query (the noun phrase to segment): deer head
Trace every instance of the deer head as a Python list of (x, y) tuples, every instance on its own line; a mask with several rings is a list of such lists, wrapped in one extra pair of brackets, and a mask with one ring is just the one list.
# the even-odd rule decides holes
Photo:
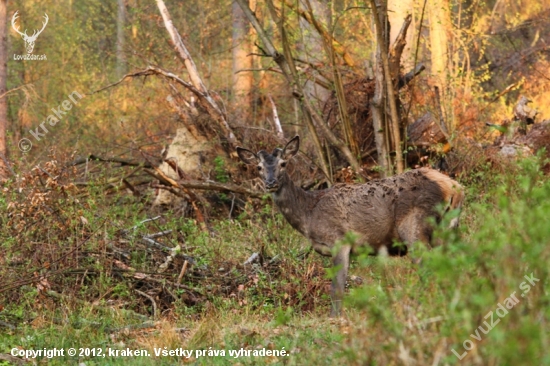
[(266, 189), (270, 192), (277, 192), (279, 188), (279, 184), (285, 172), (287, 163), (299, 150), (299, 136), (296, 136), (290, 140), (283, 149), (278, 148), (274, 149), (272, 155), (262, 149), (256, 154), (249, 150), (237, 146), (237, 153), (241, 160), (247, 164), (256, 165), (259, 173), (264, 182)]
[(43, 26), (41, 30), (35, 30), (31, 36), (27, 35), (27, 29), (23, 32), (19, 31), (19, 27), (15, 26), (15, 22), (18, 17), (18, 11), (16, 11), (12, 18), (12, 26), (15, 31), (20, 34), (23, 39), (25, 43), (25, 47), (28, 54), (32, 53), (34, 49), (35, 42), (37, 38), (42, 32), (45, 28), (47, 24), (49, 19), (46, 13), (44, 16), (45, 20), (43, 23)]

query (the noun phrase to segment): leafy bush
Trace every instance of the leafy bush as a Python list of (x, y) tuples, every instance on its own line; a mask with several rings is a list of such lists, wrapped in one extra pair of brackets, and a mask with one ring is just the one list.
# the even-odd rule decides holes
[[(481, 202), (471, 202), (462, 214), (459, 232), (445, 229), (448, 219), (437, 229), (436, 238), (445, 244), (423, 254), (422, 264), (418, 268), (399, 259), (362, 259), (362, 265), (368, 264), (374, 272), (376, 284), (353, 290), (348, 303), (366, 313), (370, 329), (376, 336), (364, 340), (364, 348), (373, 349), (379, 341), (387, 351), (375, 358), (382, 364), (396, 362), (395, 356), (403, 362), (410, 358), (425, 364), (439, 357), (446, 363), (454, 364), (460, 362), (483, 364), (550, 364), (550, 354), (547, 347), (550, 297), (549, 289), (550, 237), (550, 182), (539, 170), (540, 162), (536, 159), (528, 159), (519, 163), (519, 174), (503, 174), (492, 177), (491, 181), (497, 182)], [(365, 354), (352, 347), (351, 359), (361, 361)], [(515, 296), (517, 302), (505, 310), (499, 308)], [(470, 194), (476, 194), (474, 187)]]

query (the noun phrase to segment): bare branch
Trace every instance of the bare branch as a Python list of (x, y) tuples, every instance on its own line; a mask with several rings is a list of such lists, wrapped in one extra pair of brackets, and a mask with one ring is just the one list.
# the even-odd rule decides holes
[[(180, 181), (179, 184), (181, 186), (189, 189), (210, 190), (225, 192), (230, 192), (242, 194), (255, 198), (262, 198), (266, 193), (249, 189), (245, 187), (231, 184), (227, 184), (215, 182), (187, 181)], [(159, 185), (153, 185), (154, 188), (157, 188), (169, 190), (170, 192), (181, 196), (182, 192), (177, 189), (172, 189), (176, 187), (170, 187)]]
[(412, 21), (412, 14), (408, 14), (403, 23), (402, 27), (396, 39), (391, 47), (390, 52), (390, 56), (389, 61), (390, 69), (394, 77), (397, 78), (399, 74), (400, 65), (400, 61), (402, 56), (403, 51), (406, 45), (406, 37), (408, 29)]
[(166, 230), (157, 233), (151, 234), (145, 236), (146, 238), (153, 239), (170, 234), (171, 232), (172, 234), (172, 230)]
[(186, 47), (179, 33), (173, 24), (167, 8), (162, 0), (157, 0), (157, 4), (167, 30), (175, 47), (176, 53), (183, 62), (188, 72), (194, 87), (203, 93), (208, 94), (208, 91), (199, 75), (197, 68)]
[(2, 98), (18, 90), (24, 89), (28, 86), (26, 84), (15, 88), (13, 88), (1, 94), (0, 93), (0, 98)]
[(285, 0), (285, 4), (291, 9), (296, 12), (306, 21), (314, 27), (327, 44), (331, 46), (337, 53), (341, 55), (345, 63), (350, 66), (355, 66), (355, 62), (350, 54), (345, 49), (317, 20), (314, 16), (311, 8), (306, 11), (299, 7), (298, 3), (289, 0)]
[(153, 315), (154, 319), (157, 319), (158, 317), (158, 312), (157, 305), (153, 297), (149, 295), (144, 292), (135, 289), (135, 292), (142, 296), (146, 297), (150, 302), (151, 300), (153, 311)]
[(422, 64), (418, 64), (415, 69), (410, 71), (402, 77), (399, 78), (398, 87), (399, 89), (410, 83), (413, 79), (423, 71), (425, 70), (425, 66)]
[(272, 107), (274, 123), (275, 125), (276, 133), (279, 138), (283, 140), (284, 139), (284, 135), (281, 124), (279, 118), (277, 108), (270, 94), (269, 93), (268, 97), (271, 103)]
[(135, 77), (155, 75), (160, 75), (183, 86), (197, 96), (199, 100), (211, 116), (218, 121), (226, 134), (229, 142), (233, 144), (238, 143), (233, 133), (231, 128), (227, 122), (225, 115), (218, 106), (211, 96), (202, 92), (192, 84), (182, 79), (175, 74), (155, 66), (150, 65), (145, 69), (137, 72), (126, 74), (117, 82), (108, 85), (91, 93), (92, 94), (97, 93), (120, 84), (126, 79)]
[(183, 278), (186, 272), (189, 262), (186, 260), (184, 260), (184, 265), (183, 263), (182, 268), (176, 282), (177, 284), (181, 284)]
[[(159, 169), (155, 167), (154, 170), (144, 169), (144, 171), (153, 176), (165, 184), (174, 188), (179, 188), (187, 195), (190, 202), (194, 210), (197, 220), (202, 228), (200, 229), (206, 230), (205, 219), (197, 204), (198, 198), (195, 194), (187, 189), (187, 187), (181, 185), (177, 182), (171, 178), (167, 176)], [(180, 192), (176, 193), (171, 190), (171, 192), (183, 198), (187, 198), (187, 197)]]
[(72, 162), (67, 164), (66, 166), (73, 166), (83, 164), (89, 161), (97, 161), (106, 162), (119, 163), (123, 166), (141, 166), (150, 168), (153, 166), (148, 162), (143, 162), (133, 161), (125, 159), (113, 157), (111, 158), (106, 158), (102, 157), (92, 154), (87, 157), (82, 157), (77, 159)]
[[(326, 139), (334, 146), (340, 150), (354, 170), (359, 171), (360, 166), (356, 158), (345, 143), (338, 138), (329, 128), (304, 92), (302, 84), (299, 79), (296, 69), (291, 67), (290, 63), (293, 59), (288, 46), (288, 42), (283, 41), (283, 46), (286, 49), (284, 54), (279, 53), (269, 38), (256, 17), (245, 0), (236, 0), (242, 8), (243, 11), (257, 32), (265, 46), (268, 54), (270, 54), (281, 69), (286, 79), (293, 88), (293, 95), (300, 100), (306, 111), (306, 121), (316, 148), (316, 152), (321, 163), (321, 167), (326, 176), (330, 177), (328, 165), (325, 159), (323, 149), (315, 125), (319, 128)], [(284, 29), (282, 29), (284, 38), (285, 38)]]

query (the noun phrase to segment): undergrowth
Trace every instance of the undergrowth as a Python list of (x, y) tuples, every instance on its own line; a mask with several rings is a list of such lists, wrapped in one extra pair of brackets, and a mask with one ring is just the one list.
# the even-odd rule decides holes
[[(352, 263), (344, 318), (329, 319), (329, 260), (307, 251), (308, 243), (286, 223), (269, 202), (245, 201), (234, 219), (211, 221), (207, 230), (194, 221), (168, 212), (157, 217), (149, 212), (147, 200), (127, 202), (123, 192), (104, 195), (105, 176), (83, 190), (75, 188), (73, 173), (54, 161), (6, 186), (0, 202), (1, 221), (0, 236), (0, 354), (9, 354), (14, 347), (21, 349), (64, 348), (139, 349), (148, 350), (152, 357), (76, 357), (38, 358), (53, 365), (82, 362), (88, 365), (193, 363), (203, 365), (312, 364), (393, 365), (455, 364), (550, 365), (548, 348), (550, 311), (549, 275), (550, 249), (550, 181), (539, 171), (540, 161), (531, 158), (520, 162), (512, 172), (479, 169), (474, 175), (459, 177), (468, 190), (459, 230), (445, 230), (449, 216), (436, 231), (436, 241), (444, 244), (428, 251), (421, 251), (421, 265), (412, 264), (409, 258), (357, 256)], [(155, 349), (225, 350), (226, 356), (154, 356)], [(290, 356), (230, 357), (228, 350), (285, 350)], [(154, 239), (161, 247), (148, 244), (142, 238), (160, 232), (169, 233)]]

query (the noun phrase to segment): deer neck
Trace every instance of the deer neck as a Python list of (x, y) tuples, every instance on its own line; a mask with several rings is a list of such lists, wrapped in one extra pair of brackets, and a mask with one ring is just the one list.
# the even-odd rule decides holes
[(289, 175), (285, 172), (280, 182), (280, 187), (278, 191), (272, 194), (273, 199), (276, 205), (284, 217), (291, 225), (293, 227), (305, 236), (308, 237), (309, 231), (309, 225), (310, 210), (315, 204), (315, 198), (313, 194), (306, 191), (294, 184)]

